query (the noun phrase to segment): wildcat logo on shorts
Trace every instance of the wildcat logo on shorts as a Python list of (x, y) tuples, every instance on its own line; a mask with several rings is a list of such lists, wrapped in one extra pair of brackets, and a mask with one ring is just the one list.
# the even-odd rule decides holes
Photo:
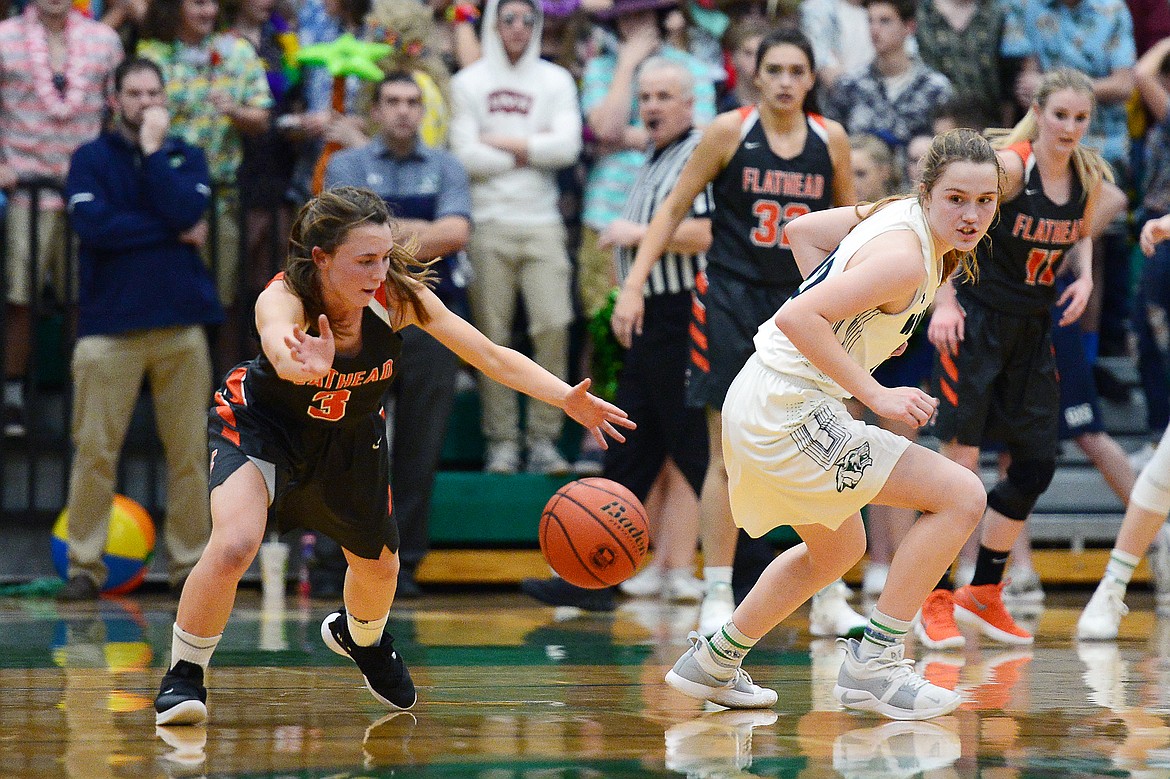
[(854, 489), (859, 484), (864, 474), (865, 469), (872, 465), (872, 459), (870, 455), (870, 446), (868, 442), (864, 442), (859, 446), (845, 453), (837, 462), (836, 485), (838, 492), (843, 492), (845, 488)]

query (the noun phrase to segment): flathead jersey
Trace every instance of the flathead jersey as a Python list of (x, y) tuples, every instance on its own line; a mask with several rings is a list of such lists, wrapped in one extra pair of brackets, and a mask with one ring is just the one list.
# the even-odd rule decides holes
[(965, 283), (956, 288), (960, 302), (971, 300), (987, 307), (1007, 313), (1026, 314), (1048, 312), (1056, 300), (1055, 279), (1066, 252), (1085, 235), (1084, 215), (1086, 200), (1082, 183), (1074, 173), (1069, 199), (1063, 204), (1054, 203), (1044, 192), (1041, 177), (1030, 142), (1026, 141), (1007, 147), (1024, 162), (1024, 186), (1016, 198), (1001, 204), (999, 216), (988, 232), (989, 241), (981, 241), (977, 249), (978, 279), (976, 283)]
[(738, 110), (742, 120), (741, 142), (728, 164), (713, 181), (713, 195), (716, 206), (712, 221), (713, 242), (707, 256), (707, 264), (750, 283), (794, 289), (800, 284), (802, 277), (784, 237), (785, 224), (800, 215), (830, 207), (832, 199), (833, 169), (825, 120), (818, 115), (806, 114), (808, 129), (804, 149), (792, 159), (781, 158), (771, 150), (756, 107), (744, 107)]
[(299, 384), (281, 378), (264, 353), (236, 367), (216, 394), (216, 411), (223, 420), (226, 428), (220, 433), (230, 440), (235, 426), (234, 409), (242, 408), (246, 413), (269, 422), (293, 435), (329, 430), (356, 423), (382, 411), (382, 398), (392, 381), (395, 363), (401, 352), (403, 338), (390, 327), (386, 304), (386, 291), (384, 283), (362, 314), (360, 352), (351, 356), (336, 355), (329, 373), (317, 381)]
[[(833, 324), (833, 332), (853, 360), (870, 372), (907, 341), (932, 302), (941, 280), (941, 262), (935, 260), (932, 237), (923, 211), (916, 198), (905, 198), (890, 203), (859, 223), (801, 285), (793, 297), (826, 279), (841, 273), (855, 253), (874, 237), (891, 231), (910, 230), (918, 237), (925, 275), (911, 303), (901, 312), (888, 315), (875, 307)], [(782, 374), (798, 378), (833, 397), (845, 399), (848, 393), (804, 356), (777, 326), (774, 317), (769, 317), (759, 328), (754, 340), (757, 355), (765, 365)]]

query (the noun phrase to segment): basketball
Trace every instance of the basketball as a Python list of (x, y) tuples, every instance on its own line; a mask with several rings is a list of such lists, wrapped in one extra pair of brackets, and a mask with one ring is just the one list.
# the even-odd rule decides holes
[(543, 555), (554, 571), (569, 583), (586, 588), (597, 589), (618, 584), (633, 575), (646, 554), (648, 543), (648, 525), (644, 507), (629, 489), (611, 480), (595, 477), (568, 482), (552, 496), (544, 508), (539, 525), (539, 541)]
[[(144, 581), (149, 564), (153, 556), (155, 543), (155, 529), (149, 512), (135, 501), (122, 495), (115, 495), (111, 510), (107, 540), (102, 560), (108, 569), (108, 577), (101, 591), (108, 594), (125, 594), (134, 590)], [(64, 579), (68, 579), (68, 512), (66, 508), (59, 515), (52, 529), (52, 557), (57, 573)]]

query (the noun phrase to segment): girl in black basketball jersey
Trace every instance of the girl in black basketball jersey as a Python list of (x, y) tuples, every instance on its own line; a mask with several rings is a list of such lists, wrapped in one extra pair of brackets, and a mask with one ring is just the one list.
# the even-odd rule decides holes
[[(922, 643), (936, 649), (959, 647), (965, 642), (954, 620), (970, 622), (991, 639), (1010, 644), (1031, 644), (1034, 637), (1015, 622), (1002, 603), (1002, 582), (1008, 553), (1037, 501), (1054, 476), (1058, 443), (1059, 390), (1051, 337), (1051, 306), (1064, 306), (1060, 325), (1073, 323), (1082, 315), (1092, 289), (1090, 244), (1095, 214), (1113, 177), (1102, 157), (1079, 143), (1089, 125), (1094, 101), (1093, 82), (1073, 69), (1058, 69), (1045, 74), (1028, 115), (1013, 129), (994, 141), (1008, 178), (999, 220), (989, 232), (990, 244), (979, 247), (979, 282), (940, 289), (927, 335), (939, 351), (935, 372), (940, 402), (936, 431), (945, 456), (977, 472), (982, 441), (1002, 442), (1011, 458), (1005, 477), (990, 490), (973, 582), (952, 593), (947, 577), (924, 604), (917, 632)], [(1057, 274), (1072, 273), (1073, 280), (1057, 295)]]
[[(811, 46), (800, 30), (788, 29), (769, 34), (758, 47), (754, 80), (760, 92), (760, 103), (720, 115), (705, 131), (673, 191), (653, 217), (616, 304), (612, 324), (618, 340), (628, 347), (632, 333), (641, 333), (643, 312), (642, 287), (697, 194), (712, 183), (716, 207), (712, 221), (713, 243), (707, 254), (707, 271), (699, 276), (692, 327), (692, 358), (688, 373), (687, 404), (707, 408), (710, 459), (701, 494), (700, 523), (706, 591), (700, 613), (700, 632), (710, 634), (728, 620), (734, 608), (731, 586), (731, 569), (736, 550), (737, 532), (731, 517), (722, 451), (721, 409), (728, 387), (753, 351), (753, 337), (760, 322), (769, 318), (803, 281), (784, 236), (784, 224), (802, 214), (854, 202), (849, 143), (843, 127), (814, 113), (815, 66)], [(858, 626), (865, 620), (854, 614)]]
[(606, 435), (625, 440), (615, 426), (633, 427), (622, 410), (587, 393), (588, 379), (573, 388), (518, 352), (495, 344), (446, 308), (428, 287), (434, 274), (394, 240), (390, 215), (382, 199), (369, 190), (345, 187), (324, 192), (303, 208), (293, 224), (286, 270), (258, 297), (255, 316), (262, 347), (260, 356), (233, 369), (216, 395), (210, 418), (212, 536), (184, 587), (174, 625), (171, 664), (155, 703), (158, 725), (198, 724), (207, 718), (204, 672), (232, 611), (237, 584), (259, 549), (270, 516), (279, 530), (316, 529), (342, 545), (349, 566), (344, 585), (344, 608), (327, 616), (320, 631), (331, 650), (354, 659), (375, 699), (396, 709), (410, 708), (417, 698), (410, 676), (384, 628), (395, 591), (398, 568), (398, 533), (392, 514), (382, 398), (393, 377), (394, 362), (402, 347), (401, 328), (417, 325), (491, 378), (560, 408), (590, 431), (604, 449)]

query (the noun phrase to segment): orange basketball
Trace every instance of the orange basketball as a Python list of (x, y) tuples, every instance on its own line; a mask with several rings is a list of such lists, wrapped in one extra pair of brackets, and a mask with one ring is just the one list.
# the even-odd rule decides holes
[(629, 489), (611, 480), (595, 477), (568, 482), (552, 496), (544, 508), (539, 525), (539, 539), (542, 553), (554, 571), (569, 583), (582, 587), (596, 589), (618, 584), (634, 574), (646, 553), (648, 545), (648, 525), (644, 507)]

